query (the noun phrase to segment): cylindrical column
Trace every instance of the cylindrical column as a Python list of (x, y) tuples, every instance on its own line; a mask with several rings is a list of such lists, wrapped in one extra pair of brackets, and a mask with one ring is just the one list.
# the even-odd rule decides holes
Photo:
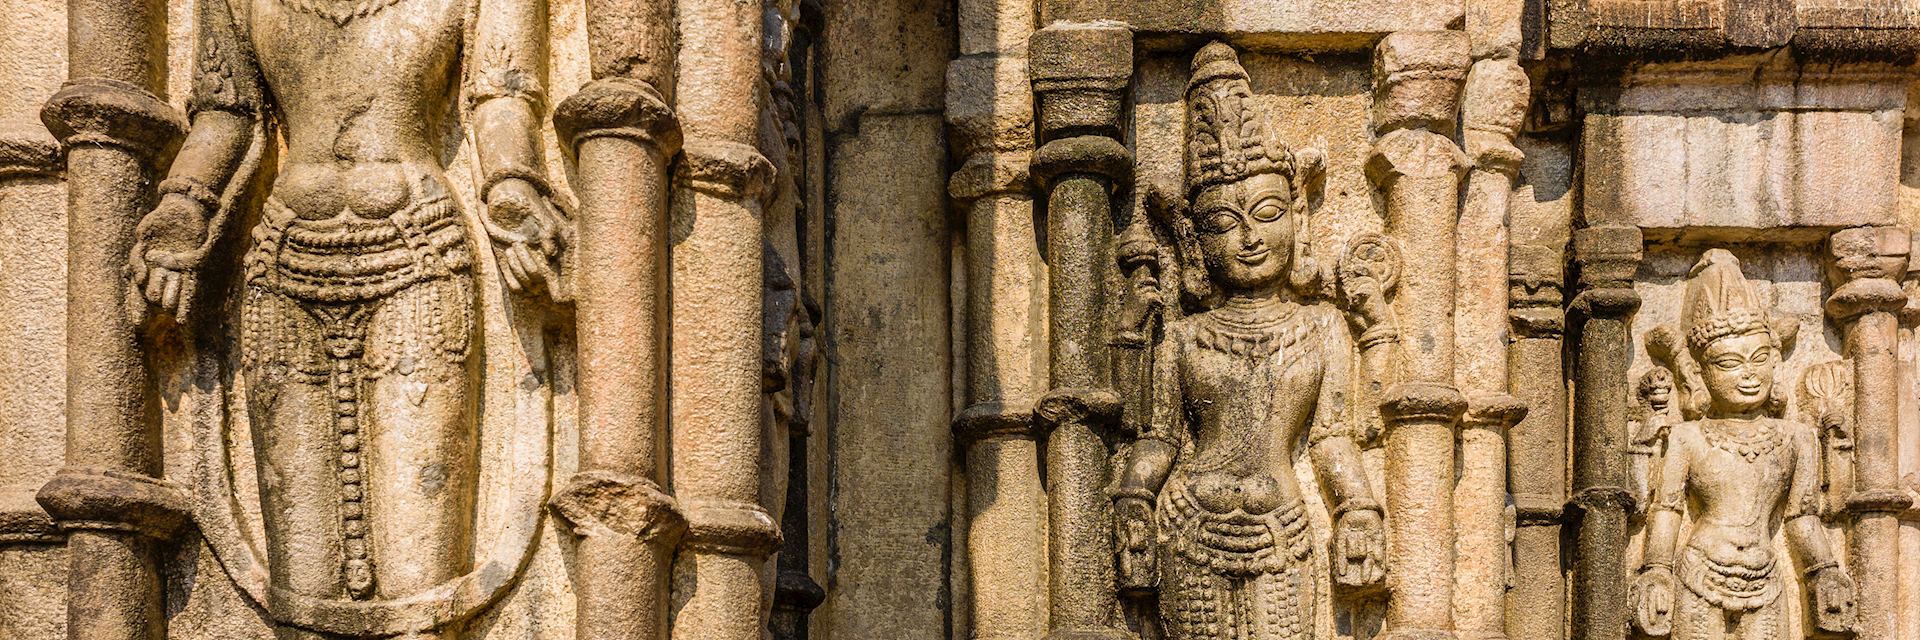
[(1562, 302), (1564, 252), (1561, 247), (1515, 244), (1509, 246), (1509, 318), (1512, 334), (1508, 352), (1509, 393), (1528, 407), (1528, 413), (1508, 434), (1508, 478), (1516, 515), (1513, 548), (1513, 570), (1506, 608), (1506, 637), (1545, 640), (1560, 640), (1566, 628), (1565, 587), (1561, 548), (1561, 523), (1567, 496), (1567, 402), (1562, 359), (1565, 318)]
[(157, 568), (157, 547), (185, 517), (185, 498), (159, 480), (162, 436), (147, 407), (151, 392), (138, 329), (140, 302), (126, 273), (135, 225), (152, 201), (154, 171), (165, 162), (186, 126), (179, 116), (155, 95), (164, 74), (165, 3), (159, 0), (72, 0), (69, 4), (69, 83), (46, 104), (42, 120), (67, 148), (68, 205), (67, 442), (65, 468), (42, 488), (37, 498), (54, 520), (69, 531), (68, 637), (78, 640), (146, 640), (164, 637), (163, 579)]
[(674, 637), (725, 640), (757, 640), (767, 633), (761, 607), (771, 599), (760, 579), (768, 558), (780, 547), (779, 529), (760, 499), (763, 473), (773, 473), (761, 421), (763, 238), (762, 200), (772, 183), (773, 166), (757, 148), (765, 91), (760, 91), (764, 3), (726, 0), (679, 0), (677, 14), (681, 46), (678, 52), (677, 105), (687, 137), (673, 201), (674, 217), (686, 223), (686, 236), (672, 247), (672, 487), (689, 524), (674, 570)]
[(1458, 351), (1454, 364), (1454, 383), (1470, 401), (1458, 440), (1460, 472), (1454, 491), (1456, 565), (1454, 603), (1455, 629), (1462, 638), (1505, 639), (1505, 597), (1509, 582), (1507, 430), (1526, 414), (1527, 406), (1508, 394), (1507, 223), (1510, 194), (1524, 154), (1511, 141), (1526, 112), (1529, 84), (1525, 73), (1514, 60), (1490, 59), (1474, 63), (1466, 79), (1462, 99), (1466, 149), (1473, 163), (1458, 225), (1455, 332)]
[(553, 507), (578, 536), (577, 631), (580, 637), (645, 640), (665, 637), (667, 565), (684, 523), (671, 498), (661, 490), (666, 382), (665, 306), (668, 163), (680, 146), (680, 131), (665, 94), (673, 88), (671, 5), (661, 0), (596, 0), (588, 4), (589, 44), (596, 80), (558, 105), (555, 125), (576, 155), (578, 208), (576, 307), (581, 470), (553, 500)]
[(1111, 388), (1105, 279), (1112, 266), (1113, 191), (1132, 177), (1132, 155), (1118, 140), (1122, 96), (1132, 72), (1132, 32), (1121, 25), (1056, 23), (1035, 33), (1030, 41), (1030, 71), (1039, 106), (1036, 117), (1044, 144), (1034, 153), (1033, 171), (1047, 195), (1049, 278), (1049, 391), (1035, 409), (1046, 435), (1046, 481), (1049, 498), (1049, 638), (1123, 638), (1129, 635), (1119, 627), (1109, 500), (1104, 491), (1110, 475), (1104, 432), (1117, 426), (1120, 401)]
[(1033, 640), (1046, 634), (1047, 609), (1036, 605), (1047, 600), (1047, 494), (1043, 491), (1032, 411), (1027, 407), (997, 403), (974, 404), (955, 421), (956, 438), (965, 446), (969, 527), (967, 538), (971, 584), (977, 585), (971, 618), (974, 637), (983, 640)]
[(1911, 235), (1896, 227), (1865, 227), (1838, 231), (1830, 238), (1830, 273), (1836, 288), (1825, 304), (1828, 316), (1843, 326), (1845, 353), (1853, 365), (1855, 455), (1853, 493), (1846, 500), (1854, 520), (1850, 540), (1850, 573), (1858, 578), (1858, 637), (1862, 640), (1892, 640), (1898, 637), (1900, 559), (1899, 555), (1900, 515), (1913, 501), (1899, 485), (1897, 440), (1899, 395), (1897, 361), (1898, 321), (1895, 314), (1906, 304), (1906, 296), (1896, 279), (1905, 273)]
[(1626, 571), (1622, 564), (1628, 535), (1627, 518), (1633, 501), (1628, 489), (1628, 463), (1625, 445), (1631, 317), (1641, 303), (1631, 284), (1642, 255), (1641, 232), (1636, 226), (1607, 224), (1574, 230), (1574, 254), (1579, 267), (1579, 291), (1572, 305), (1578, 344), (1576, 348), (1571, 514), (1576, 528), (1572, 583), (1572, 637), (1578, 640), (1619, 640), (1627, 631)]
[(1386, 501), (1389, 604), (1384, 638), (1451, 638), (1453, 626), (1455, 425), (1466, 403), (1453, 384), (1456, 244), (1460, 178), (1468, 160), (1451, 139), (1461, 83), (1470, 61), (1467, 36), (1462, 32), (1399, 32), (1386, 36), (1375, 50), (1375, 128), (1380, 134), (1365, 170), (1384, 201), (1387, 234), (1397, 240), (1409, 268), (1403, 272), (1392, 308), (1399, 321), (1406, 366), (1382, 403), (1386, 432)]

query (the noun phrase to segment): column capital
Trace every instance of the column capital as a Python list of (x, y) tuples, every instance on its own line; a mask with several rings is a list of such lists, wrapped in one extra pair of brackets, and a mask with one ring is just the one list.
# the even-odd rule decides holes
[(590, 82), (555, 108), (553, 116), (556, 132), (571, 147), (583, 140), (598, 137), (621, 137), (654, 147), (664, 157), (669, 157), (679, 151), (683, 140), (679, 123), (672, 109), (656, 88), (642, 81), (616, 76)]
[(724, 198), (742, 200), (756, 199), (767, 193), (773, 183), (776, 170), (770, 161), (756, 148), (750, 145), (720, 140), (694, 139), (685, 144), (683, 158), (676, 177), (694, 189)]
[(1564, 265), (1563, 252), (1560, 248), (1538, 245), (1514, 244), (1509, 247), (1508, 275), (1509, 317), (1512, 335), (1515, 339), (1528, 338), (1557, 338), (1563, 336), (1565, 324), (1565, 313), (1562, 308), (1563, 300)]
[(1383, 419), (1390, 428), (1403, 424), (1421, 422), (1453, 422), (1459, 419), (1468, 406), (1467, 399), (1453, 386), (1437, 383), (1407, 382), (1397, 384), (1389, 388), (1380, 408)]
[(1134, 166), (1133, 154), (1116, 139), (1104, 136), (1086, 135), (1058, 139), (1048, 142), (1033, 154), (1031, 167), (1032, 175), (1050, 186), (1056, 178), (1071, 175), (1093, 175), (1108, 179), (1115, 186), (1132, 177)]
[(103, 145), (123, 148), (155, 165), (161, 165), (175, 151), (189, 126), (183, 116), (151, 92), (128, 82), (104, 78), (83, 78), (69, 82), (51, 97), (41, 111), (41, 119), (49, 131), (68, 148), (83, 145)]
[(761, 558), (768, 557), (780, 548), (783, 538), (779, 528), (765, 508), (757, 504), (733, 501), (692, 499), (682, 502), (687, 523), (683, 544), (691, 549), (733, 555)]
[(1825, 304), (1829, 316), (1843, 321), (1870, 312), (1897, 312), (1907, 305), (1907, 296), (1897, 280), (1905, 275), (1912, 242), (1912, 234), (1903, 228), (1888, 226), (1846, 228), (1834, 232), (1828, 242), (1828, 277), (1835, 287)]
[(172, 483), (140, 474), (111, 469), (67, 467), (61, 470), (39, 490), (36, 500), (60, 528), (71, 530), (98, 530), (131, 532), (162, 540), (170, 540), (188, 520), (191, 507), (184, 491)]
[(1579, 268), (1579, 291), (1573, 303), (1574, 309), (1592, 317), (1625, 317), (1638, 309), (1641, 300), (1631, 283), (1643, 257), (1642, 231), (1634, 225), (1602, 224), (1573, 230), (1574, 259)]
[(1467, 154), (1472, 158), (1475, 168), (1502, 173), (1510, 177), (1518, 174), (1524, 154), (1513, 142), (1515, 132), (1523, 124), (1529, 105), (1530, 82), (1524, 70), (1514, 60), (1484, 60), (1473, 64), (1466, 77), (1461, 104), (1461, 117), (1467, 130), (1463, 137)]
[(1029, 70), (1032, 86), (1039, 105), (1037, 120), (1042, 140), (1071, 135), (1091, 134), (1119, 136), (1121, 102), (1133, 72), (1133, 33), (1126, 25), (1111, 22), (1087, 23), (1057, 22), (1034, 32), (1029, 41)]
[(1032, 186), (1031, 173), (1033, 154), (1027, 151), (996, 151), (978, 153), (968, 157), (962, 167), (951, 176), (948, 183), (948, 192), (950, 197), (963, 205), (982, 198), (1004, 195), (1024, 195), (1030, 193)]
[(1101, 433), (1103, 427), (1118, 426), (1124, 404), (1119, 395), (1110, 389), (1092, 388), (1056, 388), (1043, 396), (1035, 405), (1033, 412), (1037, 426), (1048, 432), (1062, 423), (1078, 422), (1095, 428), (1096, 433)]
[(1374, 87), (1374, 121), (1376, 130), (1383, 132), (1404, 128), (1423, 128), (1445, 135), (1453, 131), (1462, 85), (1471, 62), (1469, 37), (1464, 31), (1404, 31), (1387, 34), (1375, 48), (1373, 63)]
[(670, 546), (686, 530), (687, 524), (674, 499), (663, 491), (656, 482), (648, 478), (607, 470), (590, 470), (575, 474), (563, 489), (552, 496), (548, 506), (553, 513), (570, 526), (575, 534), (582, 537), (605, 535), (632, 537), (647, 542), (661, 541)]

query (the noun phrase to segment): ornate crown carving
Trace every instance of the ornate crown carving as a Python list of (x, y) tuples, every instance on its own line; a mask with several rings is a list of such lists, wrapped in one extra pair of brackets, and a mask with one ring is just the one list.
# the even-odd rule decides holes
[(1202, 48), (1192, 60), (1192, 74), (1187, 89), (1188, 121), (1185, 161), (1189, 196), (1207, 187), (1234, 182), (1253, 175), (1275, 173), (1292, 177), (1295, 171), (1293, 153), (1277, 139), (1265, 113), (1254, 104), (1248, 75), (1231, 46), (1216, 40)]

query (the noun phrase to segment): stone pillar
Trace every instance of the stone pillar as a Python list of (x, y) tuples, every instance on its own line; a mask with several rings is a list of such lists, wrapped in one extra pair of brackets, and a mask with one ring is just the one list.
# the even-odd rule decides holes
[(1049, 368), (1051, 389), (1035, 409), (1043, 428), (1048, 429), (1046, 446), (1050, 544), (1049, 639), (1127, 638), (1131, 634), (1119, 629), (1109, 499), (1104, 493), (1110, 474), (1105, 434), (1118, 426), (1120, 400), (1111, 388), (1105, 284), (1113, 236), (1113, 192), (1132, 177), (1132, 155), (1119, 141), (1121, 104), (1133, 69), (1132, 32), (1122, 25), (1056, 23), (1033, 34), (1030, 47), (1032, 84), (1039, 104), (1036, 118), (1044, 144), (1034, 153), (1033, 170), (1047, 197), (1049, 274)]
[(773, 165), (757, 148), (765, 92), (759, 88), (763, 27), (763, 3), (722, 0), (678, 0), (677, 14), (680, 39), (675, 94), (687, 141), (677, 170), (673, 217), (687, 231), (672, 247), (671, 455), (673, 490), (688, 524), (673, 570), (674, 636), (735, 640), (758, 640), (767, 632), (761, 611), (772, 595), (764, 592), (760, 575), (780, 543), (779, 528), (760, 498), (763, 473), (772, 473), (762, 420), (763, 199), (772, 183)]
[(1562, 360), (1565, 313), (1563, 309), (1564, 251), (1559, 247), (1513, 244), (1509, 246), (1509, 318), (1512, 338), (1507, 352), (1510, 394), (1528, 407), (1527, 415), (1510, 432), (1508, 440), (1508, 478), (1515, 509), (1511, 586), (1506, 598), (1506, 637), (1553, 640), (1564, 637), (1566, 608), (1560, 525), (1567, 500), (1567, 391)]
[(1396, 385), (1388, 390), (1381, 409), (1386, 430), (1386, 498), (1389, 600), (1385, 638), (1451, 638), (1454, 561), (1453, 483), (1455, 472), (1454, 428), (1466, 402), (1454, 385), (1454, 330), (1456, 242), (1460, 179), (1468, 160), (1452, 140), (1460, 87), (1470, 61), (1467, 36), (1461, 32), (1396, 32), (1383, 39), (1374, 52), (1374, 121), (1378, 137), (1365, 169), (1384, 200), (1387, 233), (1401, 244), (1407, 266), (1393, 302), (1407, 359)]
[(959, 3), (960, 57), (947, 66), (946, 117), (965, 164), (951, 176), (948, 193), (965, 216), (967, 324), (964, 369), (966, 408), (954, 421), (956, 444), (964, 447), (967, 506), (966, 554), (973, 595), (969, 626), (974, 637), (984, 640), (1031, 640), (1045, 635), (1047, 586), (1047, 504), (1032, 423), (1032, 402), (1046, 389), (1045, 315), (1046, 269), (1038, 248), (1029, 170), (1034, 138), (1033, 103), (1027, 57), (1034, 7), (1027, 0), (963, 0)]
[(1899, 395), (1897, 349), (1899, 312), (1908, 300), (1898, 280), (1905, 273), (1912, 235), (1898, 227), (1862, 227), (1837, 231), (1830, 237), (1830, 276), (1835, 288), (1825, 304), (1827, 315), (1844, 329), (1844, 351), (1853, 366), (1855, 456), (1853, 490), (1846, 503), (1854, 518), (1849, 550), (1850, 572), (1858, 581), (1859, 640), (1891, 640), (1898, 637), (1900, 559), (1899, 555), (1900, 515), (1913, 501), (1899, 483), (1897, 440)]
[(1577, 640), (1619, 640), (1625, 636), (1629, 610), (1625, 569), (1622, 565), (1628, 537), (1627, 519), (1632, 507), (1625, 444), (1631, 340), (1630, 322), (1641, 301), (1631, 282), (1642, 256), (1642, 236), (1637, 226), (1609, 223), (1574, 230), (1574, 258), (1579, 268), (1578, 292), (1570, 308), (1578, 341), (1574, 376), (1573, 459), (1571, 507), (1576, 528), (1572, 580), (1572, 637)]
[(1458, 351), (1454, 364), (1454, 383), (1470, 402), (1458, 441), (1460, 472), (1455, 489), (1456, 561), (1454, 604), (1455, 627), (1462, 638), (1505, 639), (1505, 598), (1509, 580), (1507, 442), (1508, 430), (1526, 414), (1527, 406), (1508, 393), (1508, 264), (1508, 212), (1510, 195), (1524, 155), (1512, 142), (1527, 109), (1529, 82), (1524, 72), (1514, 60), (1490, 59), (1474, 63), (1466, 79), (1462, 100), (1466, 150), (1472, 162), (1463, 210), (1459, 222), (1454, 329)]
[(40, 489), (37, 500), (57, 524), (68, 531), (69, 572), (67, 637), (77, 640), (147, 640), (166, 636), (158, 547), (184, 522), (188, 507), (182, 493), (160, 480), (162, 453), (160, 427), (149, 408), (151, 392), (139, 328), (144, 305), (126, 274), (136, 223), (152, 203), (154, 173), (167, 162), (186, 128), (184, 120), (155, 95), (164, 79), (165, 3), (159, 0), (75, 0), (69, 3), (69, 82), (45, 105), (41, 119), (67, 149), (68, 202), (67, 445), (64, 469)]
[(673, 84), (672, 5), (659, 0), (593, 0), (586, 6), (594, 81), (557, 106), (555, 127), (576, 155), (578, 210), (576, 305), (581, 470), (552, 501), (552, 507), (578, 537), (576, 630), (581, 638), (652, 640), (663, 638), (667, 627), (667, 569), (685, 521), (662, 488), (666, 395), (666, 243), (669, 161), (678, 151), (682, 135), (669, 103)]

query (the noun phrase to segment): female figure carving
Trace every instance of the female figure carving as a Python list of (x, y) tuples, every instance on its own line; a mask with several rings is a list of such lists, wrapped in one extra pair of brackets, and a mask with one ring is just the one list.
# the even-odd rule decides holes
[[(1216, 41), (1195, 55), (1188, 93), (1189, 124), (1186, 155), (1189, 207), (1169, 217), (1183, 254), (1188, 291), (1212, 308), (1171, 322), (1155, 349), (1149, 422), (1126, 462), (1114, 501), (1121, 552), (1152, 561), (1124, 563), (1133, 571), (1157, 571), (1161, 620), (1170, 639), (1280, 640), (1314, 638), (1314, 602), (1324, 581), (1313, 573), (1311, 519), (1291, 466), (1304, 441), (1332, 499), (1334, 581), (1346, 586), (1371, 586), (1383, 578), (1381, 516), (1350, 436), (1346, 409), (1350, 346), (1343, 314), (1298, 292), (1315, 288), (1318, 272), (1307, 256), (1306, 183), (1318, 156), (1293, 153), (1275, 139), (1263, 113), (1254, 107), (1247, 76), (1232, 48)], [(1122, 576), (1123, 584), (1153, 582), (1138, 576)]]
[[(1709, 250), (1691, 271), (1681, 315), (1688, 354), (1696, 363), (1707, 398), (1700, 417), (1670, 426), (1665, 453), (1654, 472), (1644, 565), (1633, 585), (1634, 621), (1644, 633), (1682, 640), (1763, 640), (1792, 637), (1780, 592), (1790, 584), (1784, 578), (1791, 565), (1778, 561), (1771, 542), (1784, 524), (1790, 548), (1803, 564), (1815, 627), (1832, 633), (1852, 629), (1854, 584), (1829, 547), (1820, 522), (1820, 448), (1811, 427), (1772, 417), (1777, 411), (1768, 405), (1775, 395), (1774, 372), (1780, 357), (1781, 335), (1770, 322), (1766, 308), (1741, 273), (1737, 259), (1723, 249)], [(1693, 531), (1681, 546), (1679, 538), (1683, 509), (1692, 515)]]
[(529, 293), (548, 286), (566, 222), (550, 203), (537, 137), (543, 100), (545, 8), (541, 0), (200, 0), (191, 132), (160, 189), (162, 200), (140, 223), (132, 270), (149, 303), (183, 321), (196, 304), (199, 283), (232, 281), (214, 250), (251, 180), (274, 121), (282, 134), (279, 168), (237, 267), (237, 303), (219, 303), (237, 317), (240, 370), (257, 460), (270, 582), (274, 592), (331, 600), (396, 599), (424, 592), (470, 569), (476, 476), (474, 341), (476, 292), (477, 235), (455, 202), (439, 154), (465, 51), (466, 95), (486, 229), (508, 288)]

